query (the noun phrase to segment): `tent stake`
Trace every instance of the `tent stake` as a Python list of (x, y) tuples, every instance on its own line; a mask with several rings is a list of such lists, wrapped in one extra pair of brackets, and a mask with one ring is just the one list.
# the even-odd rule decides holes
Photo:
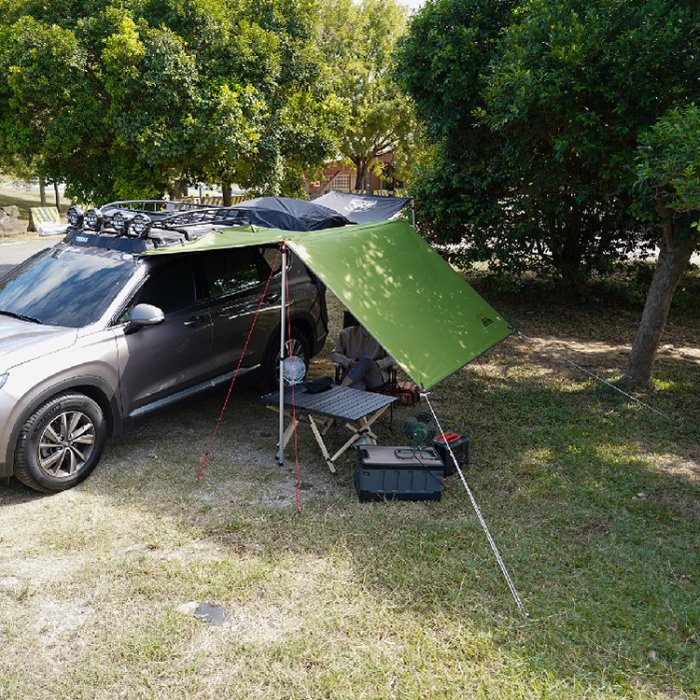
[(283, 369), (283, 362), (285, 354), (285, 340), (286, 330), (285, 326), (286, 292), (287, 264), (287, 253), (286, 242), (282, 241), (282, 259), (280, 329), (280, 352), (279, 375), (278, 379), (279, 385), (279, 441), (278, 462), (280, 466), (284, 464), (284, 392)]

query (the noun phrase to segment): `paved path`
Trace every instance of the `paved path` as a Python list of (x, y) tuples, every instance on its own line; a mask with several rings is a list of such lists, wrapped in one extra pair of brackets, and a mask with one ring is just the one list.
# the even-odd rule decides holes
[(63, 236), (52, 236), (44, 238), (20, 241), (4, 242), (0, 239), (0, 276), (16, 265), (37, 252), (47, 247), (53, 246), (61, 240)]

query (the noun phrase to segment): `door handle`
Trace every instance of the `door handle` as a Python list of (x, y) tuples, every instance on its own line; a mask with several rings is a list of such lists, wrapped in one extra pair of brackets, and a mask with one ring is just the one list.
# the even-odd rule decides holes
[(184, 326), (192, 328), (196, 328), (207, 324), (209, 320), (207, 316), (202, 316), (198, 315), (192, 317), (184, 322)]

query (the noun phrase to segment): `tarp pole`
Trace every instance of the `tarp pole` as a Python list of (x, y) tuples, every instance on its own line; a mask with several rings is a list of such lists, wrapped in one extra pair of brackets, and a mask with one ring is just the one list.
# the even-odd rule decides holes
[(284, 465), (284, 391), (283, 368), (283, 362), (285, 354), (285, 335), (286, 337), (285, 318), (286, 303), (287, 253), (286, 242), (282, 241), (282, 265), (281, 288), (280, 344), (279, 383), (279, 440), (278, 461), (279, 465)]

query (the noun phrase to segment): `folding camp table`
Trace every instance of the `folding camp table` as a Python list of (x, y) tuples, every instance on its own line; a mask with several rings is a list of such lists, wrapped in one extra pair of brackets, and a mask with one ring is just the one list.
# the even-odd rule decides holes
[[(300, 417), (308, 420), (316, 441), (331, 472), (336, 473), (335, 461), (360, 438), (365, 437), (376, 443), (377, 436), (371, 428), (375, 422), (396, 399), (396, 397), (339, 386), (335, 386), (319, 393), (311, 393), (298, 384), (294, 389), (294, 400), (292, 404), (292, 387), (285, 388), (283, 400), (286, 408), (291, 410), (293, 403), (296, 410), (297, 422)], [(324, 441), (324, 436), (335, 420), (345, 421), (344, 425), (351, 432), (351, 436), (332, 456)], [(279, 410), (279, 392), (274, 392), (262, 397), (270, 409)], [(285, 448), (293, 434), (295, 427), (294, 417), (284, 432), (283, 441)]]

